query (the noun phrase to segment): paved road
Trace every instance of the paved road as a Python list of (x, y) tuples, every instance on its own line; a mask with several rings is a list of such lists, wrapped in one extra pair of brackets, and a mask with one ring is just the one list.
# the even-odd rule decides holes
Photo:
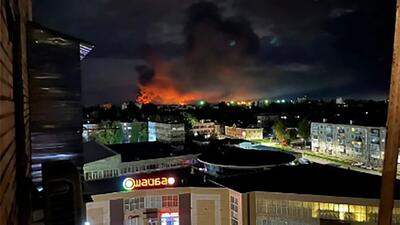
[[(358, 167), (340, 164), (340, 163), (327, 160), (321, 158), (308, 155), (303, 155), (303, 158), (305, 158), (313, 162), (326, 165), (330, 165), (340, 167), (338, 168), (349, 169), (355, 171), (381, 176), (382, 175), (380, 171), (365, 169)], [(400, 181), (400, 174), (398, 174), (397, 179), (399, 179)]]
[[(366, 169), (358, 167), (352, 166), (346, 164), (342, 164), (338, 162), (325, 159), (318, 157), (303, 154), (303, 158), (310, 160), (312, 162), (319, 163), (319, 164), (336, 166), (340, 168), (353, 170), (356, 171), (370, 174), (377, 175), (381, 176), (383, 174), (379, 171)], [(293, 150), (293, 152), (301, 153), (301, 155), (303, 151), (308, 151), (306, 150)], [(399, 179), (400, 181), (400, 171), (398, 171), (398, 174), (397, 179)], [(267, 144), (262, 143), (262, 145), (269, 146), (271, 146), (271, 143)], [(277, 146), (273, 146), (278, 148), (280, 148)]]

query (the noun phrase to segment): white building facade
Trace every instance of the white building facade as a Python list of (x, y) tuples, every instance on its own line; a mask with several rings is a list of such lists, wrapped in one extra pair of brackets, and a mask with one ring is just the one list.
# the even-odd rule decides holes
[(210, 137), (213, 135), (219, 136), (221, 132), (220, 131), (220, 125), (217, 125), (216, 123), (208, 121), (200, 121), (199, 123), (193, 124), (191, 131), (192, 132), (194, 136), (202, 135), (206, 137)]
[(371, 166), (381, 166), (383, 162), (386, 133), (386, 127), (372, 127), (340, 124), (322, 123), (311, 122), (311, 147), (312, 151), (334, 156), (355, 161), (364, 163)]
[(185, 142), (185, 127), (183, 123), (164, 123), (148, 121), (148, 141), (151, 142), (157, 141), (165, 143), (181, 143)]

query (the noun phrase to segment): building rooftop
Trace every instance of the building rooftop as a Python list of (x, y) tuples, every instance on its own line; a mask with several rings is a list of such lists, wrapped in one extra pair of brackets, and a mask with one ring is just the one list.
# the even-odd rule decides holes
[(84, 158), (82, 162), (87, 163), (99, 160), (119, 154), (106, 146), (100, 143), (93, 141), (89, 141), (91, 142), (83, 143), (83, 156)]
[[(140, 176), (149, 177), (163, 175), (172, 175), (179, 180), (178, 186), (207, 187), (214, 187), (217, 185), (230, 188), (243, 193), (255, 191), (290, 193), (345, 197), (375, 199), (379, 199), (380, 195), (381, 176), (373, 175), (326, 165), (314, 164), (306, 165), (282, 166), (284, 165), (272, 167), (267, 170), (251, 170), (223, 177), (214, 177), (197, 170), (192, 171), (191, 168), (187, 168), (137, 175), (133, 176)], [(211, 148), (206, 148), (204, 155), (200, 156), (200, 160), (206, 160), (213, 163), (220, 164), (246, 166), (272, 164), (284, 164), (288, 160), (292, 161), (294, 157), (289, 154), (272, 151), (242, 150), (216, 145)], [(172, 146), (156, 142), (139, 143), (107, 146), (111, 152), (120, 153), (123, 161), (131, 161), (158, 158), (165, 158), (171, 156), (199, 153), (198, 149), (192, 146), (185, 146), (185, 148), (177, 149)], [(121, 191), (121, 184), (124, 177), (117, 178), (87, 182), (88, 192), (93, 193), (103, 193)], [(396, 192), (395, 199), (400, 199), (400, 192)], [(400, 189), (400, 182), (396, 181), (397, 189)], [(93, 145), (93, 143), (88, 143), (87, 145)], [(97, 151), (95, 147), (92, 151)], [(111, 154), (104, 152), (105, 155)]]
[(234, 147), (227, 147), (217, 151), (209, 151), (200, 155), (198, 158), (200, 162), (211, 165), (215, 165), (223, 167), (263, 167), (284, 164), (294, 161), (296, 157), (291, 154), (279, 151), (271, 150), (260, 151), (258, 150), (245, 150)]
[[(314, 164), (309, 165), (289, 166), (276, 167), (266, 171), (244, 174), (236, 176), (221, 178), (210, 177), (198, 171), (193, 172), (190, 168), (184, 168), (173, 170), (163, 171), (146, 174), (133, 175), (129, 177), (143, 178), (165, 176), (174, 176), (177, 180), (175, 187), (226, 187), (242, 193), (257, 191), (315, 195), (358, 198), (373, 199), (379, 199), (380, 191), (380, 176), (371, 175), (349, 170), (342, 169), (326, 165)], [(122, 181), (127, 177), (123, 177), (85, 182), (85, 194), (98, 194), (116, 192), (122, 191)], [(400, 201), (400, 193), (396, 191), (395, 199)], [(397, 190), (400, 188), (399, 182), (396, 182)]]
[(80, 57), (81, 61), (94, 47), (94, 44), (90, 43), (90, 42), (79, 39), (70, 35), (65, 34), (55, 30), (45, 27), (42, 25), (38, 23), (34, 22), (28, 22), (28, 26), (34, 31), (33, 35), (35, 35), (37, 40), (41, 40), (37, 42), (38, 44), (43, 43), (50, 44), (63, 45), (68, 44), (69, 41), (71, 41), (79, 44), (80, 49)]
[[(348, 170), (326, 165), (314, 164), (309, 165), (287, 166), (276, 167), (265, 171), (254, 173), (243, 174), (236, 176), (220, 178), (211, 178), (212, 180), (221, 185), (238, 191), (243, 193), (247, 192), (256, 191), (276, 192), (332, 196), (345, 197), (362, 198), (379, 199), (380, 195), (380, 191), (381, 177), (374, 175)], [(400, 189), (400, 181), (395, 182), (397, 186), (396, 191)], [(395, 199), (400, 199), (400, 192), (396, 192)]]
[(139, 143), (122, 144), (110, 145), (106, 146), (121, 155), (122, 162), (126, 162), (143, 160), (161, 158), (176, 156), (192, 154), (197, 154), (198, 152), (192, 148), (176, 147), (171, 145), (158, 142), (143, 142)]

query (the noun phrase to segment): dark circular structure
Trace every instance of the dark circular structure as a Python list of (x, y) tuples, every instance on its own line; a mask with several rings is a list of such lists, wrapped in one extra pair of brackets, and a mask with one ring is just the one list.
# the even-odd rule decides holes
[(209, 152), (201, 154), (198, 158), (198, 161), (204, 164), (214, 165), (216, 166), (230, 168), (246, 168), (250, 169), (255, 168), (261, 168), (273, 166), (286, 164), (291, 162), (296, 159), (292, 154), (271, 150), (262, 150), (264, 151), (256, 150), (226, 149), (228, 150), (224, 150), (213, 152)]

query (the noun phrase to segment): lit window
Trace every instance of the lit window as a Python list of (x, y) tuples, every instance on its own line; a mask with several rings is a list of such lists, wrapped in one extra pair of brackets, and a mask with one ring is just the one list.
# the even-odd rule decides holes
[(165, 208), (174, 207), (178, 207), (178, 196), (176, 195), (171, 195), (167, 196), (162, 196), (162, 207)]
[(134, 211), (132, 210), (144, 209), (144, 198), (142, 197), (138, 197), (136, 198), (126, 199), (124, 202), (124, 206), (125, 210)]
[(161, 208), (162, 204), (161, 203), (161, 196), (149, 196), (144, 200), (146, 200), (145, 203), (145, 208)]
[(238, 222), (238, 199), (233, 196), (230, 197), (231, 203), (230, 201), (231, 217), (231, 223), (232, 225), (236, 225), (240, 224)]

